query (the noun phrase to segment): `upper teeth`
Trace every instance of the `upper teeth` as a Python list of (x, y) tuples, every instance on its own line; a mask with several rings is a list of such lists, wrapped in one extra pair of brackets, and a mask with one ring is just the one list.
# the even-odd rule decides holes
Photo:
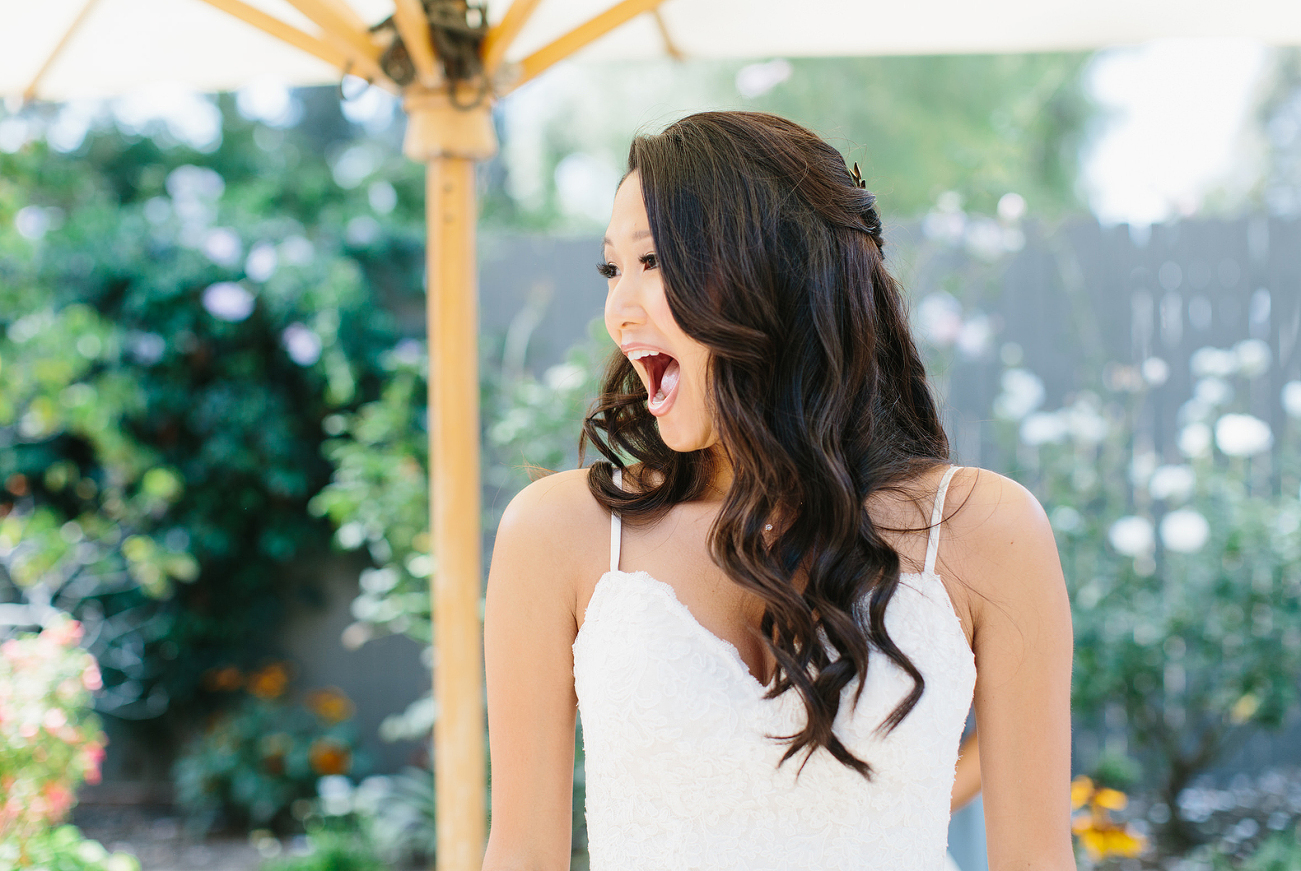
[(639, 360), (645, 357), (658, 355), (659, 351), (640, 349), (642, 350), (637, 350), (629, 351), (627, 355), (630, 360)]

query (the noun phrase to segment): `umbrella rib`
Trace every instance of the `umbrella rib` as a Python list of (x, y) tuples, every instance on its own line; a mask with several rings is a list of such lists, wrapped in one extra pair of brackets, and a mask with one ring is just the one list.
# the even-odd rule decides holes
[(495, 73), (510, 46), (523, 28), (539, 4), (541, 0), (513, 0), (502, 20), (490, 29), (485, 39), (482, 50), (484, 67), (489, 77)]
[(656, 7), (651, 14), (663, 41), (666, 53), (673, 59), (679, 61), (685, 58), (684, 54), (674, 41), (663, 17), (661, 8)]
[(288, 3), (322, 29), (324, 35), (351, 47), (354, 53), (370, 62), (367, 67), (373, 66), (377, 69), (381, 48), (370, 37), (368, 31), (357, 29), (326, 0), (287, 0)]
[(23, 93), (23, 101), (28, 102), (34, 99), (40, 83), (50, 68), (62, 52), (71, 38), (99, 0), (87, 0), (78, 14), (48, 56)]
[(435, 87), (439, 78), (431, 38), (430, 25), (418, 0), (394, 0), (394, 18), (398, 31), (418, 74), (421, 83), (428, 87)]
[(522, 60), (520, 65), (521, 75), (513, 84), (517, 87), (535, 77), (546, 69), (635, 17), (658, 7), (663, 0), (624, 0), (580, 25)]
[(249, 5), (241, 0), (199, 0), (217, 9), (243, 21), (277, 39), (316, 57), (341, 71), (349, 69), (351, 59), (347, 54), (319, 38), (303, 32), (279, 19)]
[(369, 24), (352, 8), (346, 0), (325, 0), (335, 13), (347, 23), (349, 27), (358, 32), (368, 32), (370, 28)]

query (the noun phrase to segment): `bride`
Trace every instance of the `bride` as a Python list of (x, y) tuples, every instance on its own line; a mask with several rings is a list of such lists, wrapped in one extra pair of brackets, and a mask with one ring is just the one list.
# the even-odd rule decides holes
[(901, 291), (885, 268), (875, 199), (832, 147), (794, 122), (758, 113), (708, 111), (633, 141), (597, 268), (609, 283), (604, 322), (617, 346), (583, 436), (605, 460), (538, 480), (513, 499), (500, 524), (488, 583), (485, 623), (492, 813), (485, 871), (569, 868), (576, 712), (582, 711), (591, 868), (599, 871), (702, 869), (942, 869), (956, 756), (966, 714), (975, 701), (990, 869), (1074, 869), (1069, 829), (1071, 622), (1054, 538), (1040, 506), (1024, 488), (992, 472), (949, 465), (948, 443), (906, 319)]

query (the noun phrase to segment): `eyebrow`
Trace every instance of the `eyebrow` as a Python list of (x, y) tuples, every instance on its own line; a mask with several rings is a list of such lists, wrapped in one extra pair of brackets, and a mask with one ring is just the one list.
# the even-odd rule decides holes
[[(648, 230), (637, 230), (632, 235), (632, 240), (637, 241), (651, 236), (651, 232)], [(608, 236), (603, 237), (602, 244), (603, 247), (612, 246), (612, 242)]]

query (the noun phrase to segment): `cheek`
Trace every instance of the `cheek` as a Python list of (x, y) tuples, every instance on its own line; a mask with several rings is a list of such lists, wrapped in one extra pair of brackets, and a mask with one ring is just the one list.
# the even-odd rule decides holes
[(619, 345), (620, 339), (618, 326), (613, 312), (611, 303), (613, 294), (607, 293), (603, 308), (603, 319), (607, 332), (615, 343)]

